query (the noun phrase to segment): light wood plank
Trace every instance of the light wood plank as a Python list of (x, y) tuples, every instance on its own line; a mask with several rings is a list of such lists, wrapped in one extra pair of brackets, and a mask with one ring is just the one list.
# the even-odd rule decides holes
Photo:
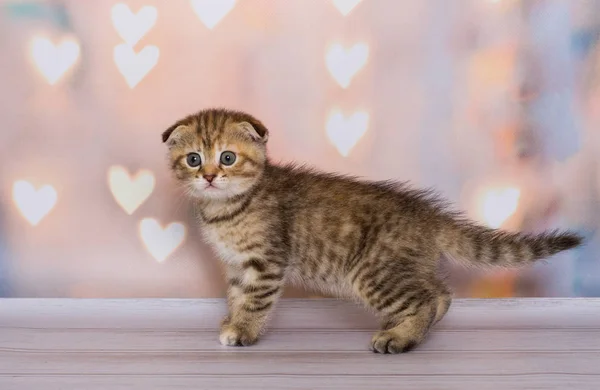
[[(226, 353), (231, 349), (222, 347), (218, 341), (218, 330), (188, 330), (88, 329), (40, 329), (2, 328), (0, 352), (72, 352), (83, 351), (100, 353), (105, 352), (175, 352), (180, 351)], [(579, 329), (567, 330), (528, 329), (506, 330), (453, 330), (443, 329), (433, 331), (427, 341), (418, 348), (419, 351), (433, 351), (449, 352), (472, 351), (594, 351), (600, 352), (600, 330)], [(268, 331), (257, 344), (251, 347), (251, 351), (346, 351), (365, 352), (374, 331), (356, 330), (317, 330), (313, 329), (295, 330), (272, 329)]]
[[(225, 302), (220, 299), (114, 299), (0, 299), (0, 327), (72, 328), (197, 329), (215, 329), (225, 312)], [(436, 329), (511, 329), (520, 328), (543, 329), (585, 328), (600, 329), (600, 299), (548, 299), (507, 299), (491, 300), (475, 299), (455, 300), (447, 316), (437, 325)], [(375, 329), (379, 325), (372, 314), (352, 303), (331, 299), (302, 300), (296, 299), (286, 299), (278, 304), (270, 324), (270, 328), (293, 329)]]
[(35, 375), (43, 374), (58, 375), (89, 374), (130, 374), (141, 375), (149, 373), (165, 375), (189, 375), (206, 374), (226, 376), (233, 373), (239, 374), (334, 375), (354, 374), (361, 375), (467, 375), (475, 373), (479, 375), (496, 375), (501, 374), (522, 375), (540, 373), (591, 375), (599, 374), (599, 355), (597, 351), (549, 352), (496, 352), (439, 352), (417, 351), (404, 355), (382, 355), (369, 352), (357, 352), (341, 351), (327, 352), (319, 351), (299, 353), (295, 351), (285, 352), (276, 351), (268, 352), (255, 351), (250, 348), (228, 349), (226, 353), (218, 353), (187, 351), (167, 352), (95, 352), (91, 351), (71, 352), (23, 351), (3, 351), (0, 357), (0, 374)]
[(365, 389), (392, 388), (415, 389), (565, 389), (598, 389), (600, 381), (600, 299), (456, 300), (446, 318), (435, 329), (428, 341), (410, 354), (396, 356), (372, 354), (366, 348), (377, 323), (374, 317), (356, 305), (336, 300), (284, 300), (279, 304), (268, 332), (257, 345), (247, 348), (224, 348), (217, 343), (218, 324), (225, 309), (224, 300), (109, 300), (9, 299), (0, 301), (0, 389), (62, 389), (66, 388), (113, 389), (193, 388), (246, 389), (288, 388)]
[(595, 375), (541, 374), (517, 375), (454, 375), (434, 376), (430, 375), (384, 376), (376, 375), (366, 376), (354, 375), (332, 376), (299, 376), (279, 375), (275, 376), (253, 375), (233, 375), (225, 377), (208, 375), (184, 376), (129, 375), (123, 376), (106, 375), (92, 376), (18, 376), (9, 378), (0, 376), (0, 388), (4, 390), (65, 390), (69, 389), (104, 390), (190, 389), (199, 390), (254, 390), (277, 389), (300, 390), (312, 389), (343, 390), (357, 389), (364, 390), (388, 390), (392, 389), (413, 390), (551, 390), (597, 390), (600, 377)]

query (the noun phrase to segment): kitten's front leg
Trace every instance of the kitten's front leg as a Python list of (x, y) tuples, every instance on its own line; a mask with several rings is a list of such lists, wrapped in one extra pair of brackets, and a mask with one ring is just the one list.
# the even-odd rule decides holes
[(228, 271), (228, 299), (229, 313), (223, 320), (221, 324), (220, 342), (224, 345), (233, 346), (247, 346), (255, 343), (264, 327), (268, 316), (282, 292), (284, 279), (284, 270), (281, 266), (258, 259), (251, 259), (238, 266), (229, 266)]

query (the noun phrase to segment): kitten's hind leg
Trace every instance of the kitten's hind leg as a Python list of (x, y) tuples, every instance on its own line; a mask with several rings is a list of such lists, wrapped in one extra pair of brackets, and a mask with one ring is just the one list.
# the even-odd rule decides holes
[[(412, 309), (398, 310), (394, 313), (385, 316), (383, 330), (376, 332), (371, 341), (371, 349), (373, 352), (394, 354), (410, 351), (424, 341), (432, 326), (440, 320), (446, 313), (450, 305), (451, 299), (450, 295), (446, 293), (442, 293), (431, 300), (427, 298), (420, 300), (414, 305)], [(423, 296), (428, 296), (428, 292), (422, 291)], [(406, 306), (406, 301), (400, 305)]]
[(432, 325), (439, 321), (446, 313), (450, 305), (451, 299), (448, 290), (436, 280), (414, 276), (410, 277), (405, 276), (399, 277), (391, 274), (387, 279), (370, 288), (373, 284), (366, 283), (359, 292), (363, 301), (370, 307), (376, 310), (384, 320), (383, 329), (375, 333), (371, 342), (371, 351), (379, 353), (388, 353), (395, 354), (409, 351), (424, 341)]

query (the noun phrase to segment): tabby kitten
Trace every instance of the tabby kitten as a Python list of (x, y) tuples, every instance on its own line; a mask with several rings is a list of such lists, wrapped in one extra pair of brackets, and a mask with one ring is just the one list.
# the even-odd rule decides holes
[(448, 209), (443, 202), (430, 192), (387, 182), (368, 182), (290, 165), (280, 166), (269, 162), (266, 150), (268, 130), (259, 120), (246, 113), (221, 109), (208, 109), (180, 120), (162, 134), (162, 140), (168, 145), (172, 171), (178, 180), (185, 184), (192, 197), (202, 233), (226, 265), (227, 272), (229, 313), (221, 323), (220, 343), (231, 346), (250, 345), (256, 342), (285, 284), (291, 282), (359, 301), (382, 317), (382, 328), (372, 337), (371, 350), (381, 353), (397, 353), (409, 351), (423, 341), (431, 327), (445, 315), (451, 303), (451, 293), (437, 273), (441, 257), (445, 255), (465, 265), (516, 267), (525, 265), (580, 244), (582, 238), (571, 232), (549, 232), (538, 235), (510, 233), (481, 226)]

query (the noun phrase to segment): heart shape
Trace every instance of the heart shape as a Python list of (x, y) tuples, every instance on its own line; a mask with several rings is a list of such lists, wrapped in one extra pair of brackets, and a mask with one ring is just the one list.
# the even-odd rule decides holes
[(349, 49), (345, 49), (342, 45), (338, 44), (331, 46), (326, 55), (326, 64), (329, 71), (332, 76), (342, 88), (347, 88), (358, 71), (366, 64), (369, 53), (369, 49), (367, 45), (363, 43), (358, 43)]
[(333, 0), (333, 2), (334, 6), (338, 9), (343, 16), (347, 16), (361, 1), (362, 0)]
[(155, 46), (151, 45), (145, 46), (138, 54), (128, 45), (126, 43), (117, 45), (114, 49), (114, 60), (117, 67), (125, 79), (130, 88), (134, 88), (148, 73), (157, 63), (159, 56), (159, 49)]
[(57, 202), (57, 192), (52, 186), (48, 185), (43, 186), (37, 191), (31, 183), (20, 179), (13, 184), (13, 199), (18, 209), (23, 216), (31, 225), (35, 226), (50, 212)]
[(326, 125), (326, 132), (330, 140), (342, 156), (346, 157), (368, 129), (369, 114), (363, 111), (358, 111), (347, 118), (338, 110), (334, 110), (330, 115)]
[(156, 22), (158, 14), (156, 8), (152, 6), (143, 6), (135, 15), (127, 5), (123, 3), (118, 3), (113, 6), (111, 10), (111, 18), (114, 26), (118, 34), (126, 43), (132, 47), (153, 27)]
[(176, 222), (169, 224), (164, 230), (155, 219), (149, 218), (145, 218), (140, 223), (140, 236), (147, 250), (158, 262), (162, 262), (181, 245), (185, 237), (185, 225)]
[(482, 216), (487, 225), (493, 228), (500, 228), (508, 218), (512, 216), (517, 210), (521, 193), (519, 188), (513, 187), (509, 187), (505, 188), (495, 188), (485, 191), (481, 197), (481, 202), (480, 207)]
[(211, 29), (215, 27), (225, 15), (231, 11), (235, 5), (236, 0), (191, 0), (191, 5), (194, 11), (205, 26), (209, 29)]
[(140, 170), (133, 179), (126, 169), (120, 166), (111, 166), (108, 172), (109, 187), (117, 203), (124, 209), (127, 214), (131, 215), (152, 193), (155, 185), (155, 179), (153, 173), (147, 170)]
[(72, 39), (63, 39), (60, 44), (54, 45), (49, 39), (42, 37), (36, 37), (32, 40), (31, 53), (35, 65), (50, 85), (54, 85), (63, 75), (67, 70), (73, 66), (79, 57), (80, 53), (80, 47), (78, 43)]

